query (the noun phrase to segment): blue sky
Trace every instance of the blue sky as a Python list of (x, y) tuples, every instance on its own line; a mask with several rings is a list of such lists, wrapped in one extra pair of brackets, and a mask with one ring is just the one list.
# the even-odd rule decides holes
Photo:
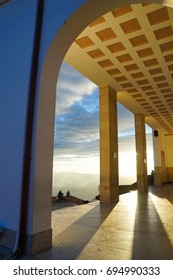
[[(65, 180), (68, 178), (67, 173), (72, 175), (73, 174), (92, 174), (97, 176), (97, 184), (99, 179), (99, 98), (99, 92), (98, 87), (79, 73), (66, 63), (63, 63), (61, 69), (58, 80), (57, 85), (56, 110), (55, 121), (54, 155), (54, 167), (53, 171), (54, 175), (54, 185), (59, 184), (65, 184)], [(128, 110), (118, 103), (119, 156), (119, 164), (120, 182), (124, 183), (128, 181), (133, 182), (136, 176), (135, 169), (135, 152), (134, 119), (133, 114), (128, 111)], [(130, 164), (129, 173), (124, 174), (123, 167), (125, 162)], [(149, 147), (151, 147), (151, 130), (147, 129), (149, 133), (147, 135)], [(61, 173), (61, 181), (56, 175)], [(64, 177), (62, 181), (62, 174), (64, 174)]]

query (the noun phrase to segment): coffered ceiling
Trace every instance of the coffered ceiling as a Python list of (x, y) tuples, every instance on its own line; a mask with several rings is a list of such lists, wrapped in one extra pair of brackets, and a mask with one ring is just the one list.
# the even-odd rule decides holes
[(71, 46), (65, 58), (68, 63), (92, 81), (99, 86), (108, 84), (118, 92), (118, 101), (127, 108), (134, 113), (143, 113), (146, 117), (146, 122), (155, 129), (160, 129), (166, 134), (173, 134), (173, 27), (173, 9), (159, 5), (151, 4), (136, 4), (129, 6), (123, 7), (113, 10), (97, 19), (88, 26), (79, 36)]

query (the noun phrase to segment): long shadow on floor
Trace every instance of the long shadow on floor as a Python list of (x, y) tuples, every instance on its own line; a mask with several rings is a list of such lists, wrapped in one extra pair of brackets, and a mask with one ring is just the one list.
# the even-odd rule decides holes
[[(59, 231), (53, 231), (57, 234), (54, 237), (53, 246), (52, 248), (34, 257), (36, 259), (41, 259), (72, 260), (85, 258), (90, 259), (108, 259), (133, 259), (146, 260), (173, 259), (173, 189), (150, 189), (150, 193), (142, 193), (132, 192), (121, 196), (120, 202), (115, 205), (108, 205), (98, 204), (94, 206), (87, 212), (84, 209), (83, 215), (80, 207), (78, 214), (75, 213), (75, 220), (69, 221), (70, 225), (65, 224), (62, 228), (60, 223), (58, 226)], [(61, 214), (57, 216), (61, 218)], [(96, 251), (101, 250), (102, 252)], [(95, 242), (97, 243), (95, 247)]]
[(97, 204), (94, 208), (82, 216), (72, 224), (64, 230), (54, 238), (54, 244), (52, 248), (36, 256), (36, 259), (44, 259), (75, 260), (79, 255), (83, 249), (88, 243), (89, 241), (97, 231), (115, 206), (115, 204), (107, 205)]
[[(165, 198), (165, 189), (160, 190), (159, 192), (157, 188), (155, 192), (152, 187), (151, 192), (147, 193), (138, 193), (137, 198), (136, 211), (134, 228), (133, 249), (133, 254), (132, 259), (136, 259), (136, 252), (140, 250), (141, 254), (141, 259), (152, 260), (158, 260), (173, 259), (173, 247), (171, 243), (171, 238), (173, 242), (173, 225), (172, 221), (173, 213), (173, 207), (168, 202)], [(166, 199), (173, 198), (173, 193), (171, 190), (171, 197), (169, 194)], [(172, 224), (172, 229), (171, 226), (170, 221)]]

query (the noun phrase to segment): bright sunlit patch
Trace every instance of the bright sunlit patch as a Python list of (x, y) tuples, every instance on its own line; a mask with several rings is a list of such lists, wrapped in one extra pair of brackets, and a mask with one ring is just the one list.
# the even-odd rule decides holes
[(122, 185), (128, 183), (126, 184), (131, 184), (135, 182), (136, 180), (136, 154), (133, 152), (128, 152), (124, 153), (120, 153), (119, 156), (119, 184)]
[(102, 222), (95, 233), (92, 236), (89, 241), (80, 253), (78, 257), (80, 259), (84, 258), (88, 253), (91, 249), (91, 244), (94, 244), (94, 248), (97, 248), (98, 252), (97, 251), (97, 256), (101, 255), (100, 256), (104, 257), (104, 255), (113, 255), (115, 251), (122, 250), (121, 253), (125, 249), (127, 255), (128, 251), (129, 257), (130, 260), (133, 254), (134, 237), (135, 233), (134, 234), (135, 222), (136, 211), (137, 199), (137, 192), (135, 191), (130, 193), (120, 196), (120, 200), (110, 212), (107, 216), (105, 215), (102, 217), (106, 217)]
[(147, 125), (145, 125), (146, 129), (146, 134), (147, 132), (146, 136), (147, 152), (147, 171), (148, 175), (151, 174), (151, 171), (154, 170), (154, 162), (153, 147), (152, 131), (151, 127), (150, 127)]
[[(169, 220), (170, 222), (171, 213), (173, 213), (173, 206), (171, 202), (166, 198), (163, 196), (164, 197), (159, 197), (159, 192), (157, 196), (157, 194), (150, 193), (150, 197), (154, 205), (155, 209), (156, 210), (161, 222), (163, 226), (163, 228), (166, 233), (168, 238), (170, 237), (170, 244), (171, 242), (173, 246), (172, 233), (172, 232), (170, 229), (169, 231), (170, 227), (168, 225)], [(172, 243), (171, 241), (172, 239)]]
[(54, 160), (54, 165), (53, 172), (69, 172), (85, 174), (99, 174), (99, 167), (100, 169), (99, 162), (99, 156), (97, 155), (84, 156), (70, 155), (66, 155), (58, 157), (57, 155), (55, 162)]

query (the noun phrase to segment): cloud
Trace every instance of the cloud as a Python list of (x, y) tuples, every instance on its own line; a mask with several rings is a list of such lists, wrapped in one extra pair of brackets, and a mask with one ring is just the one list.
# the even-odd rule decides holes
[(128, 135), (133, 135), (135, 134), (134, 121), (134, 117), (133, 113), (132, 113), (119, 103), (117, 104), (118, 116), (118, 136), (121, 137), (126, 137)]
[[(59, 79), (60, 86), (59, 91), (59, 99), (57, 96), (57, 102), (60, 98), (60, 101), (57, 105), (58, 107), (56, 111), (55, 122), (55, 130), (54, 143), (55, 149), (59, 149), (59, 155), (67, 154), (84, 155), (99, 153), (99, 104), (98, 91), (96, 86), (70, 67), (65, 64), (62, 69), (63, 74)], [(68, 88), (67, 84), (64, 80), (64, 75), (67, 75), (70, 85), (71, 83), (70, 90), (65, 91), (65, 85)], [(68, 102), (65, 101), (68, 99), (72, 100)], [(63, 91), (61, 86), (63, 83)]]
[[(99, 154), (99, 91), (97, 87), (70, 66), (64, 63), (62, 66), (57, 86), (57, 105), (55, 121), (55, 143), (54, 141), (55, 148), (59, 150), (59, 155), (68, 154), (84, 155), (91, 154)], [(118, 103), (118, 117), (119, 137), (125, 137), (128, 135), (134, 135), (134, 125), (133, 114), (131, 113)]]
[(82, 100), (84, 96), (87, 96), (92, 94), (95, 89), (97, 89), (97, 86), (92, 82), (87, 79), (82, 75), (66, 63), (63, 63), (61, 69), (58, 80), (57, 85), (57, 89), (56, 110), (56, 114), (60, 115), (64, 114), (68, 111), (69, 107), (73, 106), (75, 103)]

